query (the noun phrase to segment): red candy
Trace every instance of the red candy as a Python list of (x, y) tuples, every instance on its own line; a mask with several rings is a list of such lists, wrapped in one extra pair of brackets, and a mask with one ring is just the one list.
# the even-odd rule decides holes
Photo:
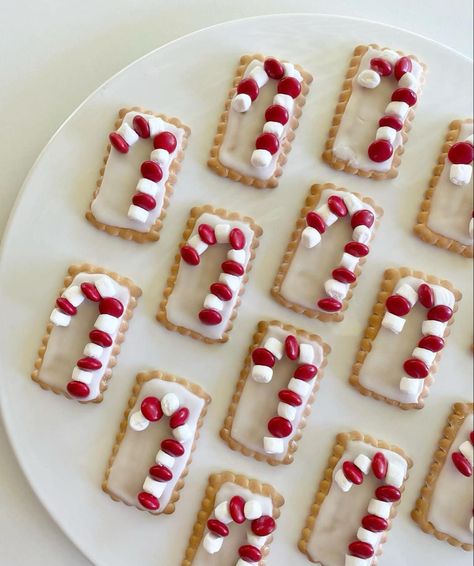
[(342, 198), (335, 195), (329, 197), (327, 203), (329, 208), (332, 213), (339, 217), (343, 217), (347, 215), (348, 210)]
[(198, 232), (199, 236), (203, 242), (209, 245), (213, 245), (216, 244), (216, 238), (214, 229), (209, 225), (207, 224), (200, 224), (198, 228)]
[(264, 348), (256, 348), (252, 353), (252, 359), (254, 364), (267, 366), (268, 367), (273, 367), (275, 363), (275, 356), (268, 350)]
[(56, 304), (59, 309), (66, 314), (73, 316), (77, 313), (77, 308), (72, 305), (66, 298), (61, 297), (56, 300)]
[(140, 138), (148, 138), (150, 135), (150, 129), (149, 124), (147, 119), (140, 115), (136, 115), (133, 119), (133, 128)]
[(368, 151), (368, 155), (371, 160), (378, 163), (383, 162), (389, 159), (393, 154), (393, 147), (390, 141), (384, 139), (376, 140), (369, 145)]
[(94, 284), (86, 282), (85, 282), (81, 284), (81, 289), (82, 293), (86, 296), (86, 298), (94, 302), (98, 302), (101, 300), (101, 296)]
[(317, 367), (311, 364), (302, 364), (295, 370), (294, 375), (295, 378), (305, 381), (309, 381), (315, 377), (317, 373)]
[(115, 149), (121, 153), (125, 154), (128, 153), (129, 149), (129, 145), (121, 135), (116, 133), (117, 132), (112, 132), (114, 133), (109, 134), (109, 140), (112, 145)]
[(90, 392), (88, 385), (82, 382), (73, 380), (67, 384), (67, 390), (70, 395), (76, 397), (80, 398), (84, 398), (88, 396)]
[(164, 149), (170, 153), (174, 152), (177, 146), (177, 140), (175, 136), (170, 132), (165, 131), (160, 133), (154, 137), (153, 144), (155, 149)]
[(81, 369), (90, 371), (94, 371), (99, 369), (103, 366), (102, 365), (101, 361), (95, 358), (91, 357), (86, 357), (79, 359), (76, 365)]
[(158, 499), (154, 496), (146, 492), (140, 492), (137, 497), (140, 504), (145, 508), (151, 511), (155, 511), (160, 508), (160, 504)]
[(422, 379), (428, 376), (429, 372), (429, 369), (426, 364), (422, 361), (418, 359), (414, 358), (410, 358), (404, 362), (403, 366), (406, 373), (411, 377), (419, 379)]
[(395, 77), (398, 81), (405, 73), (413, 71), (412, 70), (412, 62), (410, 58), (408, 57), (401, 57), (397, 62), (394, 69)]
[(431, 308), (434, 303), (434, 294), (430, 286), (426, 283), (422, 283), (418, 289), (418, 297), (422, 305), (426, 308)]
[(418, 342), (418, 347), (423, 348), (429, 350), (433, 352), (439, 352), (444, 346), (444, 341), (441, 337), (433, 335), (429, 335), (424, 337)]
[(363, 225), (369, 228), (371, 228), (374, 223), (375, 218), (373, 213), (369, 210), (363, 209), (354, 213), (351, 219), (351, 226), (354, 230), (358, 226)]
[(181, 443), (174, 439), (169, 438), (163, 440), (160, 445), (161, 449), (167, 454), (174, 457), (179, 457), (183, 455), (185, 451), (184, 447)]
[(294, 99), (300, 95), (301, 91), (301, 84), (296, 78), (292, 77), (287, 77), (279, 81), (278, 87), (278, 93), (283, 94), (289, 95)]
[(288, 110), (284, 107), (280, 105), (271, 105), (266, 109), (265, 114), (265, 121), (272, 121), (277, 122), (283, 125), (287, 123), (289, 119), (289, 115)]
[(452, 163), (457, 164), (471, 164), (474, 158), (474, 149), (473, 145), (467, 142), (457, 142), (450, 147), (448, 154), (448, 158)]
[(217, 311), (213, 309), (202, 309), (199, 314), (199, 318), (202, 323), (208, 325), (217, 325), (221, 323), (222, 319), (221, 314)]
[(473, 444), (474, 446), (474, 431), (471, 431), (470, 436), (469, 436), (471, 444)]
[(361, 470), (353, 463), (349, 461), (345, 461), (342, 467), (344, 475), (348, 480), (354, 484), (358, 485), (362, 484), (363, 480), (363, 474)]
[(102, 314), (107, 314), (116, 318), (119, 318), (124, 313), (124, 308), (121, 302), (117, 299), (112, 297), (107, 297), (109, 298), (104, 298), (100, 300), (99, 307), (99, 312)]
[(381, 486), (376, 489), (375, 494), (376, 498), (381, 501), (388, 502), (394, 502), (398, 501), (401, 497), (401, 493), (399, 489), (394, 486), (388, 485), (384, 485), (386, 486)]
[(216, 519), (212, 519), (208, 520), (207, 525), (208, 529), (217, 535), (221, 537), (225, 537), (228, 536), (229, 532), (229, 528), (225, 524), (220, 521)]
[(404, 297), (396, 294), (389, 297), (386, 302), (386, 307), (389, 312), (395, 315), (399, 316), (403, 316), (409, 313), (411, 308), (410, 302)]
[(288, 335), (285, 340), (285, 350), (287, 357), (291, 360), (295, 360), (298, 358), (299, 354), (299, 345), (297, 339), (292, 335)]
[(141, 192), (137, 192), (132, 199), (133, 204), (147, 211), (153, 210), (156, 206), (156, 201), (154, 197), (148, 194)]
[(360, 242), (352, 241), (345, 245), (344, 251), (355, 257), (365, 257), (369, 252), (368, 246)]
[(148, 179), (154, 182), (159, 182), (162, 178), (163, 174), (161, 168), (158, 163), (148, 160), (142, 163), (140, 168), (141, 174), (144, 178)]
[(173, 474), (171, 470), (167, 467), (163, 465), (159, 464), (152, 466), (149, 470), (149, 475), (157, 481), (164, 482), (168, 482), (173, 478)]
[(282, 78), (284, 74), (284, 68), (282, 64), (276, 59), (272, 58), (269, 58), (264, 61), (264, 69), (268, 76), (273, 79), (278, 80)]
[(169, 421), (170, 428), (174, 429), (185, 424), (189, 418), (190, 412), (187, 407), (182, 407), (173, 413), (170, 418)]
[(290, 421), (280, 416), (276, 416), (269, 420), (267, 427), (269, 431), (274, 437), (279, 438), (283, 438), (288, 437), (291, 433), (293, 429), (292, 425)]
[(336, 312), (342, 309), (342, 303), (336, 299), (335, 298), (327, 297), (329, 298), (324, 298), (319, 300), (317, 304), (320, 309), (329, 312)]
[(260, 550), (256, 547), (252, 545), (242, 545), (239, 549), (239, 555), (242, 560), (253, 563), (258, 563), (262, 558), (262, 554)]
[(278, 151), (280, 144), (279, 140), (275, 134), (269, 133), (263, 133), (257, 137), (255, 144), (256, 149), (261, 149), (269, 151), (273, 155)]
[(113, 342), (112, 337), (107, 333), (103, 331), (97, 329), (93, 329), (89, 334), (89, 338), (91, 342), (100, 346), (104, 348), (110, 347)]
[(186, 245), (180, 249), (180, 253), (183, 260), (187, 263), (193, 266), (199, 265), (200, 261), (200, 257), (196, 250), (193, 247)]
[(397, 131), (401, 131), (403, 127), (403, 122), (399, 117), (393, 116), (383, 116), (379, 121), (379, 126), (382, 127), (390, 127), (396, 130)]
[(240, 250), (244, 248), (246, 241), (244, 233), (238, 228), (233, 228), (230, 232), (229, 237), (229, 241), (232, 248), (236, 250)]
[(302, 404), (302, 400), (300, 396), (296, 393), (292, 391), (287, 389), (282, 389), (284, 390), (280, 390), (278, 394), (279, 398), (282, 402), (286, 403), (292, 406), (299, 406)]
[(472, 466), (465, 456), (460, 452), (453, 452), (452, 455), (452, 460), (454, 464), (460, 473), (465, 476), (468, 477), (472, 476), (473, 470)]
[(341, 267), (334, 269), (332, 273), (332, 277), (336, 280), (343, 283), (348, 284), (354, 283), (356, 279), (356, 275), (348, 269), (344, 267)]
[(313, 211), (311, 211), (307, 214), (306, 219), (307, 225), (315, 229), (322, 234), (326, 231), (326, 225), (322, 217), (317, 213)]
[(453, 310), (449, 307), (445, 305), (439, 305), (433, 307), (428, 311), (427, 318), (429, 320), (435, 320), (444, 323), (449, 321), (453, 314)]
[(247, 94), (253, 102), (258, 96), (259, 92), (259, 87), (257, 83), (253, 78), (247, 78), (242, 80), (239, 84), (237, 88), (237, 94)]
[(251, 526), (252, 532), (257, 536), (267, 536), (275, 530), (276, 526), (275, 520), (270, 516), (266, 515), (262, 515), (261, 517), (252, 521)]
[(153, 396), (149, 396), (144, 398), (141, 404), (141, 411), (143, 415), (148, 421), (153, 422), (159, 421), (163, 415), (163, 412), (161, 407), (161, 403), (159, 399)]
[(236, 276), (242, 276), (244, 273), (244, 267), (239, 263), (235, 261), (231, 260), (226, 260), (221, 264), (221, 268), (224, 273), (230, 274)]
[(372, 532), (382, 532), (388, 528), (388, 521), (382, 518), (375, 515), (365, 515), (362, 520), (362, 526), (366, 529)]
[(350, 554), (359, 558), (366, 559), (370, 558), (374, 555), (374, 550), (372, 546), (368, 543), (360, 541), (355, 541), (348, 545), (348, 549)]
[(238, 524), (242, 524), (245, 520), (244, 508), (245, 506), (245, 501), (241, 496), (235, 496), (230, 499), (229, 505), (229, 512), (234, 522)]
[(384, 479), (386, 475), (388, 467), (388, 462), (384, 454), (380, 452), (377, 452), (372, 459), (371, 467), (374, 475), (377, 479)]
[(396, 101), (404, 102), (411, 107), (415, 105), (417, 101), (417, 97), (416, 93), (412, 90), (408, 88), (403, 87), (397, 89), (392, 93), (391, 100)]
[(226, 284), (217, 282), (212, 284), (210, 288), (211, 293), (217, 296), (220, 300), (224, 301), (228, 301), (233, 297), (232, 291)]
[(393, 72), (393, 68), (390, 62), (385, 59), (381, 58), (373, 58), (370, 62), (371, 68), (375, 71), (381, 76), (388, 76)]

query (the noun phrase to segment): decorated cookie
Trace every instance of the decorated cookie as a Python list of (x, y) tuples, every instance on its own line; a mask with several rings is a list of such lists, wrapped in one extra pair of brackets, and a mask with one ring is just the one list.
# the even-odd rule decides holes
[(389, 269), (385, 272), (381, 290), (364, 334), (349, 382), (363, 394), (399, 407), (403, 409), (422, 408), (434, 375), (449, 332), (449, 327), (453, 322), (453, 315), (457, 310), (461, 294), (450, 282), (406, 268)]
[(284, 499), (269, 485), (229, 472), (211, 475), (186, 551), (182, 566), (210, 566), (233, 565), (238, 566), (265, 565), (264, 559), (269, 552), (269, 548)]
[(251, 218), (207, 205), (192, 209), (167, 284), (157, 317), (167, 328), (209, 343), (227, 341), (248, 277), (262, 230)]
[(104, 491), (116, 501), (121, 501), (140, 510), (146, 510), (153, 514), (169, 514), (173, 512), (190, 465), (191, 459), (211, 397), (197, 385), (160, 371), (152, 371), (139, 374), (126, 408), (110, 457), (102, 486)]
[(110, 135), (103, 164), (89, 209), (86, 213), (86, 217), (95, 227), (112, 235), (139, 242), (158, 240), (160, 231), (166, 212), (191, 130), (176, 118), (172, 118), (136, 107), (121, 109), (114, 130)]
[(277, 321), (259, 323), (238, 381), (221, 434), (231, 448), (261, 461), (265, 461), (272, 465), (291, 463), (308, 416), (322, 377), (322, 369), (327, 363), (326, 357), (330, 351), (329, 346), (322, 341), (320, 337)]
[(43, 388), (83, 402), (101, 402), (109, 380), (128, 327), (128, 322), (131, 318), (141, 291), (132, 281), (117, 274), (88, 264), (70, 266), (62, 289), (51, 314), (31, 378)]
[(420, 238), (429, 243), (460, 254), (468, 258), (473, 258), (473, 233), (474, 229), (473, 210), (473, 184), (472, 175), (474, 151), (473, 144), (473, 119), (453, 121), (450, 125), (444, 144), (428, 188), (425, 194), (417, 220), (415, 232)]
[(471, 551), (473, 550), (473, 447), (474, 439), (473, 404), (456, 403), (453, 408), (436, 450), (420, 496), (412, 513), (412, 517), (426, 533), (433, 534), (437, 538), (448, 542), (452, 545)]
[(322, 479), (299, 543), (299, 549), (313, 562), (326, 565), (367, 566), (375, 564), (385, 542), (403, 492), (411, 461), (401, 449), (357, 432), (339, 434)]
[(276, 187), (292, 143), (312, 77), (298, 65), (257, 54), (242, 57), (220, 121), (208, 165), (219, 175), (259, 188), (272, 188)]
[(334, 168), (354, 174), (379, 180), (396, 176), (414, 112), (424, 81), (425, 66), (413, 55), (406, 56), (399, 52), (373, 45), (356, 47), (344, 83), (323, 155), (323, 159)]
[[(324, 321), (342, 321), (344, 316), (343, 312), (347, 307), (363, 265), (370, 250), (370, 244), (383, 212), (371, 199), (339, 188), (332, 184), (327, 183), (322, 185), (313, 185), (298, 219), (272, 288), (272, 295), (284, 306), (304, 315)], [(352, 235), (348, 241), (341, 242), (341, 234), (345, 234), (345, 221), (351, 223)], [(329, 262), (333, 270), (327, 267)], [(326, 258), (330, 254), (330, 261)]]

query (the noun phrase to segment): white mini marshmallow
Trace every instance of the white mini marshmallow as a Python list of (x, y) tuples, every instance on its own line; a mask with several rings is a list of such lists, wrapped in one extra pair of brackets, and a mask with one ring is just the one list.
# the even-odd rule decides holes
[(94, 283), (98, 291), (103, 298), (108, 297), (115, 297), (117, 290), (116, 285), (112, 279), (105, 275), (95, 281)]
[(133, 204), (129, 207), (127, 214), (128, 218), (142, 223), (146, 222), (149, 216), (149, 211), (148, 211), (141, 207), (140, 207)]
[(133, 145), (139, 138), (138, 134), (136, 133), (134, 129), (130, 127), (127, 123), (123, 123), (119, 128), (116, 133), (122, 136), (122, 138), (126, 141), (129, 146)]
[(141, 178), (138, 183), (136, 187), (136, 190), (145, 194), (147, 194), (154, 197), (156, 194), (158, 190), (158, 183), (152, 181), (148, 179), (142, 178)]
[(354, 195), (351, 193), (345, 193), (341, 195), (348, 210), (350, 217), (356, 212), (363, 209), (368, 209), (369, 207)]
[(131, 414), (129, 421), (129, 425), (132, 430), (140, 432), (146, 429), (149, 425), (149, 421), (144, 416), (140, 410)]
[(300, 72), (295, 68), (294, 64), (288, 62), (284, 62), (283, 64), (282, 62), (284, 69), (284, 76), (287, 77), (291, 77), (296, 78), (300, 84), (303, 80), (303, 78)]
[(259, 168), (260, 167), (266, 167), (271, 164), (272, 158), (272, 154), (268, 150), (262, 149), (255, 149), (251, 156), (251, 164), (255, 167)]
[(459, 451), (463, 454), (470, 463), (472, 465), (473, 465), (474, 457), (474, 448), (470, 441), (464, 441), (459, 447)]
[(349, 290), (350, 285), (336, 280), (331, 278), (331, 279), (326, 280), (324, 284), (324, 288), (328, 296), (336, 299), (342, 301), (346, 297)]
[(180, 404), (179, 398), (176, 394), (172, 393), (167, 393), (162, 397), (161, 402), (161, 407), (163, 412), (165, 416), (171, 416), (179, 408)]
[(231, 228), (230, 224), (226, 223), (220, 223), (216, 225), (214, 229), (217, 243), (222, 244), (228, 243), (229, 241), (229, 236), (231, 229)]
[(436, 352), (434, 352), (430, 350), (423, 348), (417, 347), (413, 350), (412, 355), (412, 357), (418, 359), (422, 361), (429, 367), (431, 366), (436, 356)]
[(325, 204), (317, 209), (317, 213), (321, 216), (327, 226), (330, 226), (336, 222), (338, 218), (335, 214), (332, 213), (327, 204)]
[(186, 423), (174, 429), (173, 430), (173, 437), (180, 442), (184, 442), (188, 440), (193, 436), (193, 432), (190, 426)]
[(120, 324), (120, 319), (107, 314), (100, 314), (94, 324), (95, 329), (101, 330), (109, 334), (114, 334), (117, 330)]
[(252, 101), (249, 95), (244, 93), (240, 93), (235, 96), (232, 101), (232, 107), (236, 112), (243, 113), (249, 110), (250, 106), (251, 108)]
[(417, 400), (424, 386), (424, 379), (413, 378), (404, 376), (400, 381), (399, 387), (402, 392), (408, 395), (415, 400)]
[(284, 452), (284, 441), (282, 438), (270, 437), (264, 437), (263, 441), (264, 449), (265, 453), (270, 454), (280, 454)]
[(344, 474), (344, 473), (341, 467), (336, 473), (334, 477), (334, 479), (336, 483), (340, 488), (343, 492), (348, 492), (352, 487), (353, 483), (349, 480), (348, 480)]
[(399, 316), (393, 314), (387, 311), (384, 316), (382, 320), (382, 326), (387, 329), (395, 333), (396, 334), (400, 334), (405, 324), (406, 320)]
[(170, 469), (172, 468), (175, 462), (175, 458), (171, 456), (165, 452), (161, 450), (159, 450), (155, 458), (155, 460), (156, 464), (160, 464), (165, 466), (169, 468)]
[[(251, 531), (247, 533), (247, 540), (248, 544), (250, 544), (260, 549), (264, 546), (268, 539), (268, 536), (258, 536), (254, 534)], [(247, 561), (246, 566), (249, 565)]]
[(148, 476), (143, 483), (143, 489), (144, 491), (153, 495), (157, 498), (160, 498), (164, 491), (166, 486), (166, 482), (162, 482), (154, 480)]
[(247, 520), (253, 520), (257, 519), (261, 517), (263, 513), (262, 507), (259, 501), (255, 499), (250, 499), (245, 503), (244, 510), (244, 515)]
[(396, 294), (400, 295), (408, 300), (411, 306), (416, 304), (418, 300), (418, 296), (417, 291), (410, 285), (405, 283), (396, 289)]
[(82, 293), (81, 288), (77, 284), (66, 289), (62, 295), (62, 297), (66, 298), (74, 307), (78, 307), (84, 301), (85, 297)]
[(224, 309), (224, 302), (215, 295), (211, 293), (207, 295), (206, 296), (203, 303), (204, 308), (209, 309), (213, 309), (220, 312)]
[(471, 238), (472, 239), (474, 235), (474, 218), (471, 218), (470, 222), (469, 223), (469, 227), (468, 229), (469, 235)]
[(474, 517), (471, 517), (469, 524), (469, 528), (472, 534), (474, 531)]
[(153, 150), (150, 155), (150, 159), (155, 162), (162, 166), (167, 165), (171, 158), (170, 153), (166, 150), (162, 148), (158, 148), (158, 149)]
[(395, 140), (397, 134), (397, 130), (388, 126), (382, 126), (377, 129), (375, 139), (376, 137), (376, 140), (382, 139), (390, 141), (392, 145)]
[(245, 264), (247, 255), (246, 251), (243, 249), (240, 250), (230, 249), (227, 254), (227, 259), (234, 261), (241, 264)]
[(360, 526), (357, 532), (357, 540), (368, 543), (375, 548), (379, 540), (380, 533), (370, 531)]
[(283, 402), (279, 402), (277, 408), (277, 414), (281, 417), (286, 419), (292, 422), (295, 420), (296, 416), (297, 409), (293, 406)]
[(103, 354), (104, 348), (103, 349), (100, 345), (93, 343), (87, 343), (85, 347), (84, 348), (83, 352), (85, 356), (89, 356), (98, 359)]
[(267, 133), (271, 133), (275, 135), (279, 138), (283, 135), (284, 127), (280, 122), (270, 121), (268, 121), (264, 123), (263, 132)]
[(241, 281), (240, 277), (225, 273), (221, 273), (219, 276), (219, 282), (226, 284), (233, 292), (237, 291), (240, 287), (241, 283)]
[(294, 100), (291, 96), (284, 94), (276, 94), (273, 99), (273, 104), (282, 106), (286, 108), (290, 114), (293, 109), (294, 101)]
[(279, 360), (281, 360), (284, 352), (284, 344), (280, 341), (274, 337), (269, 337), (264, 344), (264, 348), (268, 350)]
[(210, 532), (208, 532), (205, 536), (203, 540), (203, 547), (208, 554), (214, 554), (220, 551), (223, 544), (224, 538), (216, 535)]
[(406, 117), (410, 108), (408, 104), (402, 101), (392, 101), (386, 106), (385, 110), (385, 114), (389, 116), (394, 116), (399, 117), (403, 121)]
[(50, 317), (50, 321), (56, 326), (60, 326), (65, 327), (69, 326), (69, 325), (71, 321), (71, 316), (68, 315), (59, 310), (60, 309), (55, 308), (51, 313)]
[(214, 512), (216, 519), (220, 521), (225, 524), (230, 524), (233, 520), (229, 508), (229, 501), (223, 501), (215, 508)]
[(265, 384), (271, 382), (273, 375), (273, 371), (270, 367), (262, 365), (253, 365), (251, 375), (256, 382)]
[(191, 246), (199, 255), (201, 255), (208, 249), (209, 245), (205, 242), (200, 238), (199, 234), (196, 234), (190, 238), (187, 243), (187, 245)]
[(385, 481), (388, 485), (392, 485), (398, 488), (402, 486), (405, 476), (406, 470), (404, 466), (398, 462), (393, 460), (388, 460), (388, 466)]
[(431, 287), (433, 292), (434, 298), (434, 306), (443, 305), (447, 306), (453, 308), (455, 300), (453, 293), (449, 290), (444, 287), (437, 285), (432, 285)]
[(365, 244), (369, 243), (371, 238), (372, 230), (366, 226), (364, 225), (360, 225), (355, 227), (352, 234), (352, 239), (355, 241)]
[(364, 88), (371, 89), (377, 88), (381, 81), (380, 75), (375, 71), (371, 69), (366, 69), (361, 71), (357, 77), (358, 84)]
[(388, 519), (390, 515), (391, 506), (391, 502), (386, 502), (375, 499), (371, 499), (368, 506), (368, 512), (382, 518)]
[(81, 369), (76, 366), (73, 370), (72, 375), (72, 380), (77, 381), (79, 381), (88, 385), (92, 382), (93, 372), (91, 371), (86, 371)]
[(157, 117), (148, 115), (144, 115), (144, 116), (148, 121), (150, 132), (150, 137), (153, 137), (152, 138), (165, 129), (165, 127), (162, 119)]
[(313, 364), (315, 356), (314, 347), (310, 344), (300, 343), (299, 351), (299, 355), (298, 362), (301, 364)]
[(399, 87), (408, 88), (416, 92), (418, 87), (418, 81), (416, 77), (411, 72), (407, 72), (402, 75), (403, 76), (399, 79), (398, 84)]
[(239, 559), (235, 564), (235, 566), (258, 566), (258, 563), (254, 562), (249, 562), (239, 558)]
[(474, 145), (474, 134), (470, 134), (464, 141), (470, 144), (470, 145)]
[(358, 265), (359, 260), (360, 259), (345, 252), (344, 252), (340, 263), (341, 267), (344, 267), (350, 270), (350, 271), (354, 272), (357, 265)]
[(371, 463), (372, 463), (371, 459), (364, 454), (360, 454), (355, 458), (354, 463), (365, 475), (367, 475), (371, 469)]
[(256, 65), (251, 71), (249, 75), (250, 77), (251, 78), (255, 80), (257, 84), (260, 88), (264, 86), (268, 81), (269, 80), (269, 76), (268, 75), (264, 69), (263, 65)]
[(392, 66), (395, 65), (400, 58), (400, 55), (396, 52), (392, 50), (388, 49), (386, 49), (382, 51), (382, 58), (386, 60), (392, 64)]
[(433, 320), (426, 320), (422, 322), (422, 332), (423, 336), (432, 335), (440, 337), (443, 337), (447, 324), (439, 321)]
[(345, 555), (345, 561), (344, 566), (370, 566), (372, 562), (372, 558), (366, 559), (365, 559), (350, 555)]
[(304, 228), (301, 237), (301, 241), (304, 247), (309, 249), (314, 247), (320, 243), (321, 239), (321, 235), (319, 231), (312, 227), (308, 226)]
[(312, 389), (312, 385), (308, 382), (292, 377), (289, 382), (288, 389), (304, 397), (308, 395)]

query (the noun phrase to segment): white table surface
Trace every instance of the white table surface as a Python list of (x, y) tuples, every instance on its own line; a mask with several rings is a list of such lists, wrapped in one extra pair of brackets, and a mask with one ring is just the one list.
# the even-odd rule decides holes
[[(61, 124), (86, 96), (112, 75), (134, 60), (165, 43), (195, 30), (227, 20), (271, 13), (300, 12), (326, 13), (361, 17), (404, 28), (431, 38), (472, 57), (472, 0), (433, 0), (429, 2), (362, 0), (356, 3), (352, 0), (237, 0), (175, 0), (167, 3), (156, 0), (104, 0), (100, 2), (47, 0), (35, 3), (25, 0), (2, 4), (2, 32), (0, 36), (0, 74), (2, 81), (0, 92), (0, 106), (3, 110), (0, 144), (3, 165), (0, 188), (0, 237), (4, 230), (8, 217), (24, 178), (44, 145)], [(89, 563), (65, 536), (49, 516), (33, 493), (18, 465), (0, 421), (0, 563), (10, 566), (65, 566), (83, 566)]]

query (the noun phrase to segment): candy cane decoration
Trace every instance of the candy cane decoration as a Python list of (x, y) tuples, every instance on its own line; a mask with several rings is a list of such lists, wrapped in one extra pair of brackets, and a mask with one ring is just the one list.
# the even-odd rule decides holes
[[(460, 474), (468, 478), (471, 478), (473, 474), (474, 454), (474, 431), (470, 431), (469, 440), (462, 442), (458, 450), (452, 453), (451, 457), (454, 465)], [(474, 520), (472, 516), (469, 524), (469, 528), (472, 534), (474, 531)]]

